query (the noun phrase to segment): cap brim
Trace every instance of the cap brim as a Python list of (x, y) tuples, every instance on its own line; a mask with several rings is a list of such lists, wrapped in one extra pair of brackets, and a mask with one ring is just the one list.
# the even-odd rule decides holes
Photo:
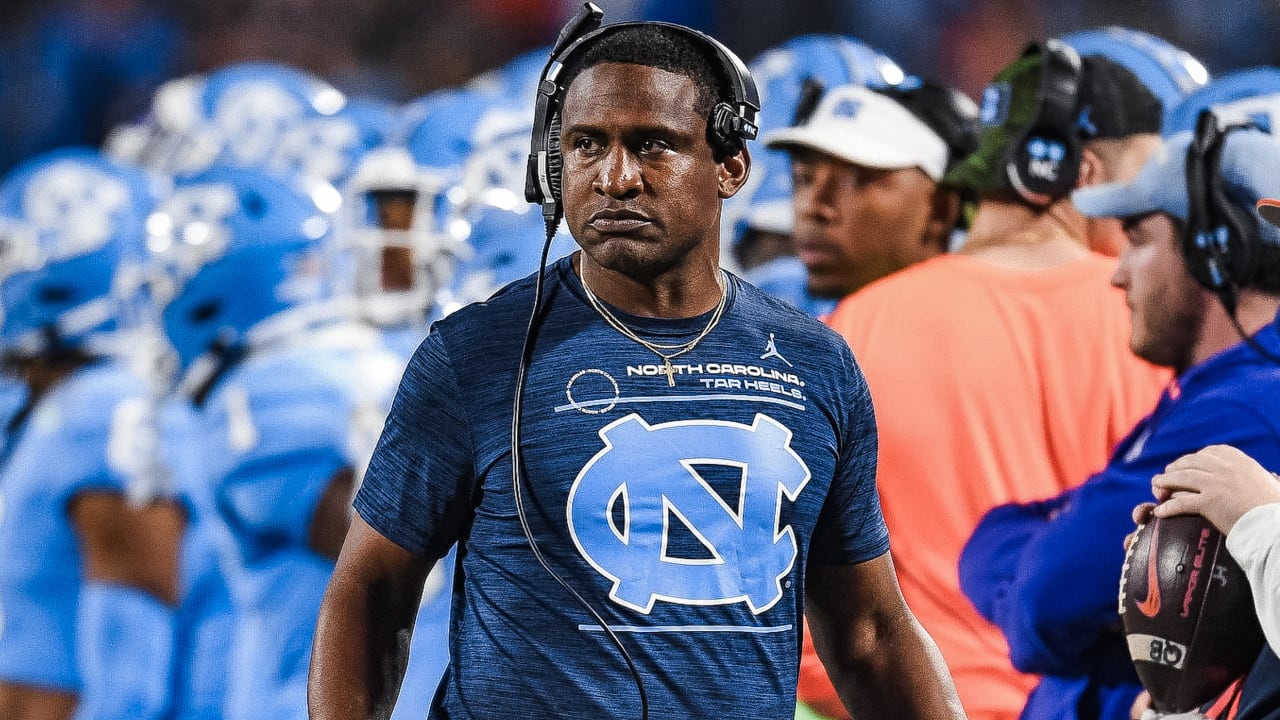
[(1259, 200), (1256, 205), (1257, 210), (1260, 216), (1269, 223), (1273, 225), (1280, 226), (1280, 199), (1263, 198)]
[(916, 167), (922, 163), (918, 153), (898, 148), (890, 144), (851, 136), (848, 129), (843, 127), (829, 127), (822, 124), (813, 124), (783, 129), (767, 134), (764, 141), (768, 148), (788, 150), (799, 148), (809, 149), (864, 167), (890, 170)]
[(1082, 188), (1072, 192), (1071, 199), (1076, 208), (1086, 217), (1111, 218), (1124, 218), (1141, 216), (1161, 209), (1151, 199), (1143, 186), (1136, 180), (1128, 183), (1114, 183)]

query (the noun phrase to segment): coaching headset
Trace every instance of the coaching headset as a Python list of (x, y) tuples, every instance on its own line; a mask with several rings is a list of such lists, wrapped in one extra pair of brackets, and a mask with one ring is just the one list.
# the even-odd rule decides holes
[(1041, 57), (1041, 76), (1034, 116), (1019, 135), (1012, 139), (1002, 163), (1005, 183), (1023, 200), (1034, 207), (1044, 207), (1069, 194), (1074, 187), (1078, 177), (1083, 145), (1077, 118), (1083, 61), (1075, 50), (1061, 40), (1049, 39), (1042, 43), (1030, 45), (1023, 53), (1022, 58), (1037, 55)]
[(593, 3), (587, 2), (562, 30), (551, 52), (549, 61), (541, 76), (538, 89), (526, 179), (525, 197), (531, 203), (540, 204), (551, 236), (562, 215), (561, 188), (563, 163), (560, 145), (561, 111), (566, 88), (560, 84), (565, 71), (579, 54), (603, 36), (628, 27), (657, 25), (677, 31), (713, 52), (729, 81), (732, 103), (716, 102), (708, 120), (707, 138), (718, 157), (743, 150), (746, 140), (754, 139), (758, 133), (757, 116), (760, 106), (758, 91), (747, 67), (735, 54), (715, 39), (701, 32), (679, 25), (650, 21), (618, 23), (600, 27), (603, 11)]
[(1186, 158), (1186, 178), (1189, 206), (1187, 227), (1183, 236), (1182, 249), (1188, 270), (1201, 285), (1218, 296), (1230, 316), (1234, 318), (1239, 289), (1251, 279), (1256, 269), (1260, 233), (1257, 221), (1251, 213), (1240, 207), (1228, 197), (1221, 169), (1221, 158), (1227, 134), (1236, 129), (1254, 127), (1248, 124), (1233, 124), (1222, 126), (1212, 111), (1205, 108), (1198, 116), (1193, 139)]

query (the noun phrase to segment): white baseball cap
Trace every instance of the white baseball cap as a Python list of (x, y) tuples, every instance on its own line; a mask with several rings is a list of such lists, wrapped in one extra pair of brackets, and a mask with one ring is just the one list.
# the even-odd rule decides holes
[(878, 169), (900, 169), (917, 167), (935, 181), (940, 181), (946, 170), (949, 152), (946, 142), (922, 121), (897, 101), (860, 85), (844, 85), (826, 92), (808, 122), (767, 133), (763, 140), (769, 148), (804, 147), (855, 164)]

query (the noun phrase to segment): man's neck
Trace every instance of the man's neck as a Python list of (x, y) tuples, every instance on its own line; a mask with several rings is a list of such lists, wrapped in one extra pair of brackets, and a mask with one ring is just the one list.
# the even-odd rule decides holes
[(599, 299), (632, 315), (661, 318), (685, 318), (698, 316), (713, 309), (718, 305), (725, 290), (723, 284), (725, 280), (716, 260), (684, 263), (680, 268), (656, 278), (638, 279), (624, 273), (607, 269), (591, 261), (587, 254), (580, 251), (574, 256), (574, 266), (583, 285)]
[(1268, 324), (1274, 321), (1280, 305), (1280, 297), (1247, 289), (1240, 292), (1235, 316), (1240, 326), (1238, 330), (1219, 300), (1211, 294), (1207, 299), (1207, 305), (1200, 335), (1191, 357), (1192, 367), (1243, 341), (1240, 333), (1242, 329), (1246, 337), (1251, 337)]
[(1040, 269), (1058, 266), (1087, 256), (1088, 244), (1084, 220), (1066, 198), (1059, 200), (1048, 208), (1038, 211), (1018, 202), (986, 199), (981, 204), (965, 243), (958, 252), (998, 265), (1016, 269)]

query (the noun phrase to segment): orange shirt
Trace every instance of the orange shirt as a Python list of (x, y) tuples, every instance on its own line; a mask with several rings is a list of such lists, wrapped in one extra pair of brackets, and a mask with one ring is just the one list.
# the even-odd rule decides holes
[[(951, 671), (970, 719), (1017, 718), (1036, 679), (1013, 670), (1001, 631), (978, 615), (959, 589), (957, 565), (961, 549), (982, 516), (996, 504), (1050, 497), (1078, 484), (1104, 465), (1115, 443), (1152, 407), (1170, 375), (1134, 357), (1129, 349), (1130, 319), (1122, 291), (1108, 285), (1116, 260), (1093, 254), (1081, 260), (1044, 270), (1011, 270), (963, 255), (942, 255), (875, 282), (842, 302), (827, 322), (847, 339), (867, 379), (874, 402), (880, 438), (878, 484), (900, 583), (908, 604), (937, 643)], [(812, 678), (802, 679), (801, 697), (813, 686)]]

